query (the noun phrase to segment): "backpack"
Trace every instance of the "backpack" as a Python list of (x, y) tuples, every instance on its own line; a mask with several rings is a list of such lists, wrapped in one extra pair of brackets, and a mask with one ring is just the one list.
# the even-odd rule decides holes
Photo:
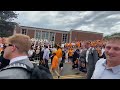
[(20, 68), (25, 70), (30, 73), (30, 79), (53, 79), (53, 77), (49, 70), (50, 69), (48, 69), (45, 67), (41, 65), (37, 66), (39, 65), (33, 64), (34, 66), (32, 69), (28, 66), (22, 63), (14, 63), (14, 64), (9, 66), (8, 68)]
[(34, 66), (34, 68), (30, 69), (27, 65), (27, 69), (31, 74), (30, 79), (53, 79), (52, 75), (48, 68), (44, 67), (45, 66), (33, 64)]

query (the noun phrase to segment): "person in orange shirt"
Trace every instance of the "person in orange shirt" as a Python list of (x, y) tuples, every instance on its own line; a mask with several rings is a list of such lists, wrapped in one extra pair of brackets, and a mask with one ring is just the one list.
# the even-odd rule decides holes
[(69, 47), (72, 47), (72, 43), (69, 43)]
[(72, 62), (73, 56), (73, 52), (74, 52), (72, 48), (71, 47), (68, 51), (68, 63), (69, 61)]
[(52, 75), (55, 73), (58, 77), (59, 79), (60, 75), (57, 70), (59, 66), (58, 62), (59, 62), (57, 55), (56, 57), (56, 52), (53, 52), (53, 58), (51, 66), (51, 69), (50, 70)]
[[(60, 46), (57, 46), (56, 56), (58, 57), (58, 63), (60, 66), (60, 62), (62, 61), (62, 50)], [(59, 72), (60, 71), (60, 67), (57, 68), (59, 68), (58, 71)]]
[(56, 56), (58, 57), (59, 61), (59, 63), (62, 59), (62, 49), (59, 47), (61, 46), (57, 46)]
[(78, 49), (81, 45), (80, 41), (79, 40), (77, 45), (78, 47)]

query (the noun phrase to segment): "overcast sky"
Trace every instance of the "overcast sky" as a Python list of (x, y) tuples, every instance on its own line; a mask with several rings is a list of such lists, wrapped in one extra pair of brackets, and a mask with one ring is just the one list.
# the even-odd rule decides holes
[(68, 31), (72, 29), (79, 30), (88, 31), (92, 31), (97, 32), (104, 33), (104, 35), (109, 35), (116, 32), (120, 32), (120, 11), (16, 11), (17, 15), (18, 13), (18, 19), (13, 20), (23, 26), (28, 26), (42, 28), (52, 29), (59, 30), (63, 30)]

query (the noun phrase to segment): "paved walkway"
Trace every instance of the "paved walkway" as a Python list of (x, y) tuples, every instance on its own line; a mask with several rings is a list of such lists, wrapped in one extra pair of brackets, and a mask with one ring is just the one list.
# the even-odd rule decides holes
[[(63, 68), (63, 70), (59, 79), (85, 79), (85, 73), (78, 71), (80, 70), (74, 70), (76, 69), (72, 70), (72, 64), (70, 63), (64, 63)], [(57, 76), (53, 76), (54, 79), (58, 79)], [(38, 64), (38, 60), (37, 62), (31, 62), (34, 63)], [(49, 63), (49, 67), (51, 65), (50, 61)]]
[[(72, 70), (72, 64), (68, 63), (65, 63), (63, 67), (63, 71), (62, 71), (60, 79), (85, 79), (85, 73), (78, 71), (80, 70), (74, 70), (76, 69)], [(57, 79), (57, 76), (54, 76), (55, 79)]]

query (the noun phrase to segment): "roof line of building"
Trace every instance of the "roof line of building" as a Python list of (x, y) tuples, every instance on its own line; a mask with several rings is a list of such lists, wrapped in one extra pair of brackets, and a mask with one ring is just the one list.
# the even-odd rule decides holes
[(64, 31), (52, 29), (40, 28), (27, 26), (21, 26), (20, 24), (20, 27), (30, 28), (39, 29), (46, 30), (50, 30), (60, 32), (68, 32), (68, 33), (72, 31), (82, 32), (89, 33), (102, 34), (103, 36), (103, 33), (93, 32), (89, 31), (77, 30), (72, 29), (69, 31)]
[(42, 28), (33, 27), (27, 26), (21, 26), (19, 27), (31, 28), (37, 29), (48, 30), (56, 31), (61, 32), (67, 32), (69, 31), (64, 31), (52, 29)]

